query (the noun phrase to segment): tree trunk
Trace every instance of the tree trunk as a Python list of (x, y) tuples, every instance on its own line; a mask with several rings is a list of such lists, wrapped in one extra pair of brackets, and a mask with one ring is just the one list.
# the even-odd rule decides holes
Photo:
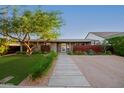
[(27, 44), (25, 41), (24, 44), (27, 50), (26, 49), (26, 53), (29, 57), (31, 55), (33, 51), (32, 52), (32, 48), (28, 45), (30, 44)]
[(106, 46), (104, 46), (104, 51), (106, 55)]

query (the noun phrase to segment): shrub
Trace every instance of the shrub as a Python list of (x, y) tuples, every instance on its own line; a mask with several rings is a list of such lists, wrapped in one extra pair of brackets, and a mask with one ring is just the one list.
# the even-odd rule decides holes
[(50, 54), (49, 52), (47, 57), (52, 57), (53, 58), (57, 57), (57, 53), (55, 51), (51, 51)]
[(82, 53), (82, 51), (74, 51), (73, 55), (74, 54), (77, 55), (81, 55)]
[(73, 54), (76, 55), (78, 54), (78, 51), (73, 51)]
[(87, 50), (87, 54), (90, 55), (95, 55), (96, 54), (91, 48), (88, 52)]
[(106, 51), (107, 56), (108, 55), (112, 55), (111, 51)]
[(36, 64), (33, 68), (31, 72), (31, 76), (32, 80), (34, 80), (46, 73), (47, 71), (50, 67), (54, 58), (57, 56), (57, 52), (56, 54), (54, 51), (50, 52), (49, 54), (45, 55), (41, 55), (42, 58), (43, 59), (39, 61), (38, 64)]
[(69, 55), (87, 55), (87, 52), (83, 51), (84, 52), (80, 51), (77, 51), (73, 52), (68, 52)]
[(0, 55), (3, 55), (6, 51), (7, 50), (5, 46), (1, 45), (0, 48)]
[(104, 55), (104, 52), (98, 52), (97, 55)]
[(97, 53), (98, 52), (100, 52), (104, 50), (102, 46), (103, 45), (76, 45), (74, 46), (73, 47), (73, 51), (83, 51), (81, 52), (85, 51), (89, 51), (89, 49), (91, 49)]
[(105, 51), (101, 52), (98, 52), (97, 55), (112, 55), (112, 52), (110, 51), (103, 52)]
[[(31, 74), (32, 80), (34, 80), (42, 75), (43, 75), (44, 71), (48, 68), (51, 63), (50, 62), (52, 61), (49, 61), (50, 59), (43, 58), (42, 61), (35, 65), (34, 70)], [(44, 63), (42, 63), (43, 60)]]
[(115, 54), (122, 56), (124, 56), (124, 36), (119, 36), (121, 37), (116, 37), (108, 39), (107, 39), (109, 43), (113, 48)]
[(73, 52), (71, 51), (66, 54), (73, 55)]
[(21, 51), (17, 51), (16, 54), (26, 54), (26, 52), (25, 51), (19, 52)]
[(36, 51), (32, 52), (32, 54), (42, 54), (42, 52), (40, 51), (34, 52)]
[(87, 52), (84, 51), (83, 53), (82, 51), (82, 55), (87, 55)]

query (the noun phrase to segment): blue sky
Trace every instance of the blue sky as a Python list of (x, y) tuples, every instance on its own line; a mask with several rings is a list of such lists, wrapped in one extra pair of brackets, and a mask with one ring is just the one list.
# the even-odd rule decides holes
[[(64, 19), (65, 25), (61, 27), (61, 37), (59, 38), (64, 38), (69, 39), (71, 38), (76, 39), (80, 39), (85, 37), (88, 32), (110, 32), (119, 31), (124, 32), (124, 6), (88, 6), (84, 5), (80, 6), (58, 6), (51, 5), (45, 6), (44, 5), (40, 7), (44, 10), (50, 11), (57, 10), (63, 12), (62, 17)], [(25, 6), (27, 7), (23, 7), (23, 9), (27, 8), (33, 10), (38, 6)]]
[(124, 6), (42, 6), (43, 9), (48, 10), (59, 10), (63, 12), (62, 16), (64, 20), (66, 25), (62, 27), (61, 32), (61, 38), (84, 38), (88, 32), (92, 32), (93, 31), (97, 32), (107, 31), (105, 32), (114, 31), (124, 31)]

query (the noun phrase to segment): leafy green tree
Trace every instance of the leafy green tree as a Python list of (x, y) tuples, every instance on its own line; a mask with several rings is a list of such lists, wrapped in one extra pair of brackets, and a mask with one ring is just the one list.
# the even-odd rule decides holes
[(102, 44), (105, 54), (106, 54), (108, 46), (109, 46), (109, 44), (107, 40), (104, 40)]
[(7, 43), (6, 39), (1, 38), (0, 41), (0, 55), (2, 55), (7, 52), (8, 48), (8, 41)]
[(35, 10), (37, 11), (31, 11), (27, 10), (22, 13), (22, 15), (19, 15), (19, 13), (16, 7), (15, 9), (14, 7), (13, 12), (13, 16), (9, 18), (3, 19), (2, 20), (2, 24), (0, 24), (0, 34), (4, 36), (6, 36), (12, 39), (14, 39), (20, 42), (20, 44), (25, 46), (27, 50), (27, 52), (26, 50), (27, 55), (31, 55), (33, 51), (32, 51), (34, 47), (30, 44), (30, 41), (33, 35), (35, 35), (46, 41), (49, 40), (57, 38), (59, 35), (59, 30), (62, 25), (62, 20), (59, 12), (55, 12), (53, 11), (51, 12), (43, 11), (40, 9)]
[(120, 37), (116, 37), (108, 39), (107, 38), (108, 43), (113, 47), (115, 55), (116, 54), (122, 56), (124, 56), (124, 36), (118, 36)]

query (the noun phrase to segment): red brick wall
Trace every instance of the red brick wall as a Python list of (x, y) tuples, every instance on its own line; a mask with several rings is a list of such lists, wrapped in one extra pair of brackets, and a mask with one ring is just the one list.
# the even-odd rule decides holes
[(73, 46), (73, 52), (77, 51), (81, 51), (84, 52), (85, 50), (85, 52), (91, 49), (97, 53), (98, 52), (102, 52), (103, 51), (103, 47), (100, 45), (76, 45), (78, 46)]

